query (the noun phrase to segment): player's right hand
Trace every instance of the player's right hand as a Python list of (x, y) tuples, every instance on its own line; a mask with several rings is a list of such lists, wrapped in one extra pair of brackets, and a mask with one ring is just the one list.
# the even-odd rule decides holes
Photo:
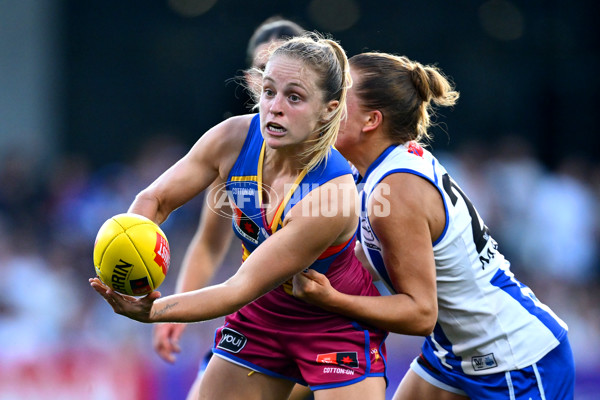
[(153, 347), (157, 354), (164, 360), (170, 363), (174, 363), (176, 359), (176, 354), (180, 353), (181, 349), (179, 343), (180, 338), (186, 326), (185, 324), (167, 323), (161, 323), (154, 326), (153, 333)]
[(293, 295), (311, 304), (325, 308), (329, 302), (329, 299), (335, 291), (330, 282), (326, 276), (312, 269), (309, 269), (295, 275), (292, 281), (293, 283)]

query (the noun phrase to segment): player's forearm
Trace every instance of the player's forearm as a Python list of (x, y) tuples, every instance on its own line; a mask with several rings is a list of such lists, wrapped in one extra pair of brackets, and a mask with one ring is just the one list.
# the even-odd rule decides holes
[(184, 293), (180, 293), (162, 298), (155, 301), (151, 308), (148, 322), (156, 323), (159, 322), (179, 322), (183, 323), (207, 321), (230, 314), (240, 309), (246, 302), (240, 300), (240, 296), (235, 296), (225, 284), (220, 284), (194, 291)]
[(330, 297), (328, 304), (325, 308), (329, 311), (341, 314), (384, 330), (401, 334), (425, 336), (431, 333), (437, 318), (437, 306), (419, 304), (405, 294), (399, 294), (387, 296), (355, 296), (337, 292), (334, 296)]

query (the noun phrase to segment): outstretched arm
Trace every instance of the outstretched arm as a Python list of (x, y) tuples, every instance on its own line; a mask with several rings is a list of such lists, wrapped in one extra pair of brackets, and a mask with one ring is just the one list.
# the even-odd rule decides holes
[[(147, 188), (138, 194), (128, 211), (145, 216), (159, 224), (165, 221), (171, 212), (185, 203), (202, 191), (212, 182), (214, 186), (224, 181), (244, 142), (252, 116), (244, 116), (231, 118), (217, 125), (204, 134), (184, 157), (166, 171)], [(209, 282), (220, 263), (228, 247), (232, 236), (231, 229), (224, 219), (212, 213), (205, 207), (200, 225), (185, 255), (182, 268), (179, 274), (176, 291), (181, 292), (193, 290), (203, 287)], [(180, 351), (179, 340), (185, 325), (166, 324), (155, 327), (153, 335), (153, 345), (159, 356), (169, 362), (175, 362), (175, 354)], [(154, 294), (137, 304), (144, 304), (149, 307), (156, 295)], [(105, 297), (109, 292), (98, 286)]]
[[(194, 291), (177, 294), (161, 298), (154, 292), (144, 298), (136, 298), (121, 295), (109, 289), (97, 279), (91, 279), (91, 286), (106, 299), (116, 312), (142, 322), (192, 322), (208, 320), (232, 313), (293, 277), (297, 273), (310, 266), (327, 247), (348, 240), (353, 234), (356, 228), (356, 219), (341, 210), (336, 214), (330, 217), (331, 204), (342, 204), (350, 175), (338, 178), (315, 190), (293, 208), (286, 217), (285, 225), (260, 245), (241, 266), (235, 275), (223, 283)], [(303, 213), (302, 202), (314, 200), (316, 195), (315, 204), (321, 204), (327, 212)], [(325, 196), (331, 198), (330, 204), (318, 203)]]

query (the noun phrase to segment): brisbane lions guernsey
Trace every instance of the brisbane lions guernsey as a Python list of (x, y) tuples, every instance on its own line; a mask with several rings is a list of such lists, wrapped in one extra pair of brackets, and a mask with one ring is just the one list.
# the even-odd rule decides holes
[[(328, 159), (309, 171), (304, 171), (290, 187), (282, 199), (278, 199), (279, 206), (271, 223), (267, 223), (262, 197), (262, 168), (266, 145), (261, 134), (258, 113), (253, 118), (243, 147), (228, 177), (227, 190), (233, 211), (233, 229), (242, 242), (243, 261), (264, 241), (282, 227), (286, 214), (311, 191), (331, 180), (340, 176), (352, 173), (348, 163), (337, 150), (332, 148)], [(292, 329), (314, 329), (314, 323), (322, 324), (323, 329), (347, 326), (350, 322), (347, 318), (330, 313), (296, 298), (291, 294), (291, 282), (287, 282), (241, 309), (240, 312), (244, 317), (265, 323)], [(345, 243), (330, 247), (313, 263), (307, 267), (312, 268), (326, 275), (336, 289), (351, 294), (372, 296), (379, 294), (372, 282), (371, 276), (354, 255), (355, 236)], [(278, 263), (274, 258), (270, 263)]]
[(434, 331), (425, 341), (424, 348), (433, 351), (446, 367), (474, 375), (494, 373), (526, 367), (536, 362), (556, 346), (567, 335), (567, 325), (545, 305), (540, 302), (529, 288), (517, 280), (510, 270), (510, 264), (499, 251), (498, 246), (470, 201), (432, 154), (413, 141), (403, 145), (391, 146), (384, 151), (369, 168), (359, 183), (361, 202), (361, 223), (359, 239), (371, 266), (377, 271), (389, 290), (395, 292), (383, 262), (381, 243), (373, 231), (367, 213), (367, 204), (376, 186), (387, 176), (394, 173), (410, 173), (429, 181), (441, 194), (445, 208), (446, 218), (443, 234), (433, 243), (438, 297), (438, 319)]

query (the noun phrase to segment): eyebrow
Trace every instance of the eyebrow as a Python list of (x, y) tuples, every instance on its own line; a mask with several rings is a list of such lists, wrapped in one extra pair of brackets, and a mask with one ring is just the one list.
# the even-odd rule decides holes
[[(299, 83), (294, 82), (291, 82), (285, 86), (288, 86), (297, 87), (305, 91), (308, 91), (308, 88), (303, 85)], [(276, 81), (268, 76), (264, 76), (262, 81), (267, 81), (274, 82)]]

